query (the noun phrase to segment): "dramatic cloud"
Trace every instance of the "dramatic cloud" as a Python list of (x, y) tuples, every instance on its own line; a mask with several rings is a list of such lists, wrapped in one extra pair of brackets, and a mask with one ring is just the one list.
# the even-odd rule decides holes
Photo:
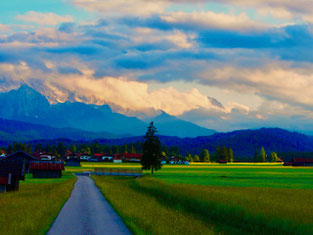
[(205, 12), (203, 11), (199, 12), (195, 11), (191, 13), (183, 12), (172, 12), (168, 14), (161, 16), (162, 20), (177, 27), (192, 29), (203, 29), (201, 30), (210, 29), (219, 29), (236, 30), (240, 31), (249, 30), (261, 29), (265, 27), (265, 25), (253, 21), (244, 13), (237, 15), (233, 14), (217, 13), (210, 11)]
[(9, 64), (0, 64), (0, 69), (5, 79), (19, 83), (36, 84), (37, 88), (53, 101), (63, 102), (67, 100), (99, 104), (112, 104), (119, 107), (123, 110), (142, 111), (151, 109), (162, 110), (172, 115), (179, 115), (190, 110), (199, 108), (224, 110), (211, 103), (213, 102), (207, 96), (202, 94), (196, 89), (192, 89), (186, 92), (181, 92), (173, 87), (170, 87), (148, 92), (148, 84), (140, 82), (128, 80), (127, 78), (122, 78), (106, 77), (95, 79), (93, 78), (94, 71), (85, 66), (80, 64), (78, 69), (80, 74), (75, 73), (59, 74), (55, 71), (56, 65), (46, 60), (45, 64), (51, 70), (50, 74), (38, 69), (36, 70), (29, 67), (27, 63), (23, 62), (17, 65)]
[(65, 15), (63, 16), (57, 15), (54, 13), (44, 13), (40, 12), (30, 11), (23, 15), (19, 15), (18, 14), (17, 19), (27, 22), (35, 23), (39, 25), (57, 25), (61, 23), (69, 22), (73, 22), (74, 20), (72, 16), (70, 15)]
[[(257, 9), (260, 13), (264, 15), (266, 14), (270, 14), (278, 18), (293, 19), (297, 18), (305, 21), (312, 22), (313, 18), (312, 19), (313, 7), (313, 2), (310, 0), (300, 0), (296, 1), (290, 0), (221, 0), (220, 3), (234, 4), (241, 7), (245, 9), (248, 7)], [(209, 0), (209, 2), (214, 2), (216, 1)]]
[(248, 68), (228, 67), (210, 70), (206, 75), (202, 74), (204, 80), (210, 83), (221, 87), (248, 93), (254, 93), (264, 97), (270, 100), (278, 100), (285, 103), (301, 106), (311, 110), (313, 109), (313, 96), (312, 92), (313, 86), (313, 68), (311, 65), (308, 69), (298, 68), (292, 68), (287, 65), (273, 62), (267, 66), (259, 68)]

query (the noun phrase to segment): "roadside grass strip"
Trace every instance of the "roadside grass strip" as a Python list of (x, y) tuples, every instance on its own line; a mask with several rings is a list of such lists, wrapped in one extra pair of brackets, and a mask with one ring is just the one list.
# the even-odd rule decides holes
[(15, 192), (10, 192), (6, 194), (0, 194), (0, 235), (27, 235), (44, 234), (47, 232), (57, 216), (59, 212), (69, 197), (74, 186), (76, 179), (72, 174), (66, 173), (61, 179), (33, 179), (30, 174), (26, 176), (26, 181), (21, 183), (19, 191)]
[(92, 176), (97, 185), (108, 201), (112, 205), (115, 210), (121, 217), (130, 230), (135, 234), (216, 234), (213, 230), (203, 222), (196, 219), (193, 215), (185, 213), (179, 209), (174, 209), (166, 205), (162, 204), (152, 195), (145, 194), (133, 189), (132, 185), (134, 181), (131, 177)]
[(253, 234), (313, 234), (313, 189), (298, 189), (263, 187), (208, 186), (184, 184), (169, 184), (148, 176), (136, 179), (104, 176), (93, 176), (97, 185), (125, 222), (135, 234), (221, 234), (242, 234), (246, 233)]

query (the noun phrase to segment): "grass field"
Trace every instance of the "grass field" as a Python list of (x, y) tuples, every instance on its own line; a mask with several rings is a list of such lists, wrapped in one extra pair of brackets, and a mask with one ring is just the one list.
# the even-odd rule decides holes
[[(296, 168), (270, 164), (230, 164), (226, 165), (210, 164), (193, 164), (189, 166), (166, 166), (152, 177), (148, 176), (138, 179), (98, 176), (94, 178), (97, 184), (106, 197), (120, 214), (130, 228), (137, 234), (149, 233), (154, 234), (190, 234), (190, 228), (194, 231), (193, 234), (210, 233), (240, 234), (244, 233), (271, 234), (313, 234), (313, 168)], [(108, 164), (99, 164), (105, 166), (112, 167)], [(194, 221), (198, 222), (194, 228)], [(130, 165), (120, 165), (126, 167)]]
[(2, 235), (41, 234), (45, 234), (50, 227), (58, 213), (70, 195), (76, 178), (71, 173), (65, 173), (61, 179), (33, 179), (31, 175), (27, 175), (25, 182), (20, 181), (20, 190), (17, 192), (12, 192), (5, 194), (0, 194), (0, 234)]

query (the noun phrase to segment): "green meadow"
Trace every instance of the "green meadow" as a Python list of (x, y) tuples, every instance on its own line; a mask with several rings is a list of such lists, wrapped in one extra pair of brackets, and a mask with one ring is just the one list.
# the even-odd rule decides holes
[[(188, 166), (166, 165), (163, 169), (152, 176), (148, 174), (141, 178), (134, 178), (99, 176), (94, 176), (95, 182), (108, 200), (135, 234), (241, 234), (245, 233), (254, 234), (313, 234), (313, 168), (303, 168), (285, 167), (280, 164), (192, 164)], [(111, 167), (110, 164), (98, 164), (102, 167)], [(132, 167), (127, 164), (119, 167)], [(131, 165), (135, 168), (140, 166)]]
[(26, 182), (20, 181), (20, 189), (16, 192), (11, 192), (4, 194), (0, 194), (0, 234), (6, 235), (15, 234), (27, 234), (31, 235), (36, 234), (45, 234), (48, 230), (71, 193), (76, 179), (71, 173), (64, 173), (62, 178), (58, 179), (33, 179), (31, 174), (26, 175)]

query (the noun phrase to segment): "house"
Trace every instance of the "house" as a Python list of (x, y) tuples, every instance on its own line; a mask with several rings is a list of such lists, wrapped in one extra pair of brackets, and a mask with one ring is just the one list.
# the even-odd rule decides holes
[(48, 161), (34, 161), (30, 163), (30, 168), (33, 174), (33, 177), (36, 178), (61, 178), (62, 174), (62, 170), (64, 170), (64, 162)]
[(142, 157), (142, 154), (136, 153), (124, 153), (120, 154), (120, 156), (123, 162), (140, 162)]
[(81, 166), (80, 163), (80, 159), (78, 158), (74, 158), (74, 157), (72, 158), (68, 158), (65, 162), (65, 166), (76, 166), (80, 167)]
[(293, 158), (292, 161), (292, 166), (313, 166), (313, 158)]
[(22, 151), (18, 151), (16, 152), (6, 156), (3, 160), (4, 161), (25, 162), (25, 173), (30, 173), (30, 170), (29, 165), (31, 161), (38, 161), (39, 159), (29, 154)]
[(122, 158), (120, 154), (115, 154), (113, 158), (113, 163), (122, 163)]
[(21, 180), (25, 180), (25, 166), (26, 162), (24, 161), (18, 161), (2, 160), (4, 161), (0, 161), (0, 192), (4, 193), (10, 191), (18, 191), (19, 187), (19, 181)]
[(87, 154), (81, 154), (80, 156), (80, 160), (83, 161), (88, 161), (90, 159), (92, 159), (90, 158), (92, 157)]
[(36, 151), (38, 152), (33, 153), (33, 157), (34, 155), (38, 160), (45, 161), (55, 161), (56, 159), (56, 158), (53, 154), (46, 152)]

